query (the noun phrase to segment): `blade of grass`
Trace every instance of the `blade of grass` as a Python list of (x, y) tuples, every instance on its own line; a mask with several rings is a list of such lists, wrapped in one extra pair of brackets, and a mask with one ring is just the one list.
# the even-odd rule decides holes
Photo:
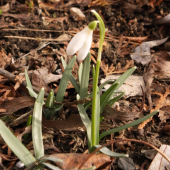
[(36, 160), (25, 146), (19, 141), (5, 125), (2, 121), (1, 119), (0, 121), (0, 133), (2, 137), (8, 146), (20, 160), (22, 162), (23, 162), (26, 167), (28, 167), (33, 164)]
[(35, 102), (33, 114), (32, 125), (32, 136), (33, 144), (35, 155), (36, 160), (37, 160), (44, 156), (44, 149), (42, 135), (42, 108), (44, 96), (44, 88), (42, 88), (39, 93), (37, 98)]
[(100, 139), (101, 139), (105, 136), (109, 135), (113, 133), (121, 131), (130, 127), (132, 127), (139, 124), (148, 119), (154, 115), (158, 112), (160, 111), (158, 110), (155, 111), (139, 119), (132, 122), (116, 128), (112, 129), (111, 129), (100, 134)]

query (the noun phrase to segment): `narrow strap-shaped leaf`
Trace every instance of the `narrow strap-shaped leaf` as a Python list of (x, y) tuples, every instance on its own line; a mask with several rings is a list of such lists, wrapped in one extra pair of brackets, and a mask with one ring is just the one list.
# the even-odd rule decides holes
[(125, 92), (122, 92), (121, 94), (108, 101), (107, 105), (108, 104), (111, 106), (117, 101), (124, 96)]
[(44, 149), (42, 135), (42, 107), (44, 96), (44, 88), (42, 88), (39, 93), (37, 98), (35, 102), (33, 114), (32, 125), (32, 134), (33, 144), (35, 155), (36, 160), (37, 160), (44, 156)]
[[(114, 152), (110, 150), (106, 147), (104, 147), (100, 149), (101, 152), (109, 156), (114, 157), (127, 157), (130, 155), (126, 154), (122, 154)], [(101, 145), (96, 145), (93, 147), (97, 148), (101, 147)]]
[(36, 99), (38, 95), (35, 91), (34, 93), (34, 90), (27, 86), (26, 88), (27, 88), (29, 93), (31, 97), (34, 97)]
[(36, 160), (25, 146), (19, 141), (5, 125), (2, 121), (1, 119), (0, 121), (0, 133), (5, 142), (8, 146), (20, 160), (22, 162), (23, 162), (26, 167), (28, 167), (33, 164)]
[(90, 65), (91, 55), (89, 52), (83, 63), (83, 67), (81, 80), (80, 89), (80, 98), (81, 100), (85, 98), (86, 96), (87, 98), (88, 91), (89, 77), (90, 69)]
[(120, 83), (115, 83), (108, 88), (110, 89), (106, 89), (108, 90), (104, 92), (106, 93), (103, 93), (100, 99), (100, 112), (102, 113), (104, 109), (104, 108), (109, 100), (112, 96), (115, 90), (119, 84)]
[(55, 162), (53, 161), (58, 162), (62, 162), (64, 161), (60, 159), (52, 156), (46, 156), (41, 159), (43, 161), (50, 160), (48, 161), (52, 161)]
[[(90, 149), (92, 145), (91, 142), (91, 122), (85, 110), (83, 105), (82, 104), (78, 104), (77, 106), (79, 111), (80, 117), (85, 127), (86, 127), (88, 140), (88, 145), (89, 149)], [(80, 96), (78, 94), (77, 96), (77, 100), (80, 100)]]
[[(78, 94), (80, 94), (80, 86), (79, 85), (72, 74), (71, 73), (70, 80), (75, 89)], [(67, 65), (66, 64), (65, 60), (64, 60), (62, 56), (61, 59), (64, 69), (65, 69)]]
[(49, 94), (45, 103), (45, 106), (49, 108), (52, 108), (53, 107), (54, 99), (54, 92), (52, 88)]
[(135, 66), (131, 68), (121, 75), (114, 83), (115, 85), (115, 83), (119, 83), (119, 84), (116, 88), (115, 90), (119, 89), (129, 76), (135, 71), (136, 67), (137, 66)]
[(73, 56), (73, 57), (68, 64), (64, 72), (61, 80), (60, 81), (59, 87), (57, 92), (56, 99), (57, 102), (63, 102), (64, 96), (64, 94), (66, 90), (69, 79), (72, 72), (72, 69), (76, 60), (76, 56)]
[[(33, 90), (33, 88), (30, 80), (26, 69), (25, 70), (25, 75), (26, 83), (29, 88)], [(31, 95), (31, 94), (30, 93), (30, 95)], [(32, 97), (33, 97), (33, 96), (32, 95)]]
[(42, 164), (49, 168), (53, 170), (61, 170), (61, 169), (49, 163), (47, 163), (43, 162)]
[[(27, 122), (26, 127), (30, 126), (32, 121), (32, 115), (29, 115)], [(28, 138), (28, 133), (24, 135), (24, 140), (27, 140)]]
[[(112, 80), (108, 80), (106, 81), (99, 86), (99, 91), (106, 85), (110, 83), (111, 83), (115, 82)], [(91, 103), (91, 102), (91, 101), (84, 104), (85, 110), (86, 110), (90, 107)], [(92, 91), (87, 97), (89, 98), (93, 96), (93, 95)], [(94, 71), (95, 71), (95, 70), (94, 69)], [(93, 77), (93, 79), (94, 79), (94, 78)]]
[(100, 134), (100, 139), (101, 139), (105, 136), (109, 135), (113, 133), (121, 131), (130, 127), (132, 127), (141, 123), (148, 119), (157, 113), (159, 110), (157, 110), (143, 117), (132, 122), (121, 126), (113, 129), (111, 129)]

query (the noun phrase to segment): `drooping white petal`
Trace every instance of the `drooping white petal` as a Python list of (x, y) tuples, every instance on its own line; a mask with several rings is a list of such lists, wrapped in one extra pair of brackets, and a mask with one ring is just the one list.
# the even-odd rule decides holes
[(87, 25), (83, 30), (75, 35), (70, 42), (67, 47), (66, 51), (67, 55), (72, 55), (78, 51), (83, 45), (87, 36), (87, 35), (89, 31), (89, 29)]
[(80, 61), (84, 60), (88, 53), (90, 49), (92, 42), (92, 37), (93, 31), (89, 29), (89, 31), (85, 41), (83, 45), (80, 49), (78, 53), (77, 59), (79, 60), (77, 61)]

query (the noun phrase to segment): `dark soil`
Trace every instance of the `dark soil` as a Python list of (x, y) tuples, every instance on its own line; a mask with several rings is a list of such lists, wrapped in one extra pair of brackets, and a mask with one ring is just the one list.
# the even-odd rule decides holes
[[(39, 47), (41, 42), (46, 42), (46, 39), (52, 38), (54, 39), (65, 33), (72, 37), (77, 32), (90, 22), (96, 19), (90, 11), (93, 9), (100, 13), (104, 20), (107, 31), (105, 41), (107, 44), (103, 49), (102, 58), (103, 62), (110, 68), (112, 66), (116, 68), (114, 74), (119, 73), (123, 73), (122, 69), (126, 66), (127, 62), (132, 60), (130, 54), (141, 41), (122, 40), (121, 36), (134, 37), (149, 37), (144, 41), (158, 40), (170, 36), (169, 25), (166, 25), (166, 31), (161, 31), (162, 25), (156, 25), (154, 22), (170, 13), (170, 5), (169, 1), (162, 1), (159, 5), (152, 7), (148, 4), (140, 5), (135, 0), (117, 1), (97, 1), (88, 5), (86, 4), (73, 2), (72, 5), (67, 4), (72, 1), (59, 1), (55, 9), (42, 9), (42, 13), (38, 15), (39, 6), (35, 1), (33, 10), (21, 0), (17, 0), (9, 11), (3, 12), (0, 16), (0, 50), (12, 58), (11, 63), (2, 64), (2, 68), (16, 75), (23, 75), (25, 68), (31, 71), (44, 67), (48, 68), (48, 73), (59, 74), (64, 70), (60, 61), (62, 55), (66, 61), (70, 60), (65, 51), (69, 41), (53, 41), (45, 47), (36, 51), (30, 52)], [(137, 126), (112, 135), (105, 137), (101, 140), (101, 145), (109, 141), (122, 138), (135, 139), (145, 141), (159, 148), (163, 144), (170, 144), (169, 135), (169, 131), (163, 131), (163, 127), (169, 123), (169, 113), (167, 108), (166, 115), (164, 120), (156, 115), (144, 128), (139, 130)], [(53, 141), (57, 151), (63, 153), (83, 153), (88, 149), (86, 133), (78, 130), (74, 131), (70, 130), (62, 131), (54, 129), (51, 131), (50, 127), (46, 127), (42, 132), (53, 135)], [(128, 153), (130, 158), (133, 160), (132, 169), (147, 169), (152, 161), (145, 156), (141, 151), (152, 149), (142, 144), (130, 142), (116, 143), (113, 147), (115, 152)], [(58, 114), (57, 120), (63, 121), (68, 119), (71, 114), (79, 114), (76, 107), (65, 106)], [(30, 111), (33, 108), (29, 107), (20, 110), (9, 115), (0, 115), (3, 120), (9, 125), (14, 120), (21, 115)], [(85, 15), (86, 19), (82, 21), (75, 21), (70, 13), (70, 8), (75, 6), (81, 10)], [(14, 92), (16, 95), (9, 93), (6, 99), (1, 101), (1, 105), (2, 103), (11, 99), (9, 97), (17, 98), (21, 96), (28, 95), (26, 88), (22, 86)], [(132, 108), (135, 107), (140, 108), (142, 101), (142, 96), (133, 96), (135, 97), (124, 98), (121, 100), (126, 100), (130, 102)], [(132, 120), (125, 121), (110, 119), (105, 119), (105, 123), (110, 127), (116, 127), (131, 122)], [(65, 102), (76, 100), (76, 92), (70, 85), (65, 96)], [(133, 74), (143, 76), (146, 69), (142, 64), (134, 61), (134, 65), (138, 67)], [(161, 81), (154, 78), (152, 85), (157, 84), (157, 89), (151, 89), (157, 91), (161, 87), (169, 87), (169, 81)], [(169, 51), (167, 45), (169, 41), (164, 44), (151, 49), (152, 54), (162, 51)], [(10, 87), (14, 87), (15, 83), (7, 79), (1, 79), (0, 85), (4, 85)], [(26, 121), (16, 126), (11, 127), (13, 131), (20, 133), (22, 128), (26, 126)], [(52, 87), (56, 92), (59, 82), (53, 82), (48, 84), (46, 90), (47, 94)], [(144, 108), (141, 114), (145, 115), (149, 113), (149, 104), (146, 97)], [(118, 165), (118, 159), (115, 159), (109, 169), (122, 169)], [(8, 151), (7, 147), (2, 147), (5, 143), (1, 142), (0, 152), (6, 155)], [(97, 29), (92, 37), (95, 44), (98, 42), (99, 34)], [(11, 166), (11, 169), (17, 169), (9, 162), (4, 160), (3, 165), (7, 167)], [(76, 63), (73, 73), (77, 79), (77, 70), (80, 63)], [(92, 47), (93, 56), (96, 60), (97, 47)], [(100, 74), (100, 78), (105, 78), (106, 75), (101, 68)], [(47, 17), (48, 25), (43, 22), (42, 17)], [(46, 149), (45, 154), (50, 154), (54, 152)], [(25, 145), (32, 141), (29, 135), (29, 140), (24, 142)], [(6, 1), (2, 1), (1, 6), (9, 3)], [(89, 91), (92, 91), (92, 87), (89, 85)], [(36, 29), (37, 31), (27, 30), (28, 29)], [(93, 59), (90, 64), (95, 64)], [(92, 76), (89, 83), (92, 84)], [(39, 31), (40, 30), (52, 30), (50, 31)], [(156, 106), (153, 103), (153, 110)], [(31, 53), (25, 57), (26, 53)], [(2, 97), (5, 92), (1, 92)], [(24, 17), (18, 17), (22, 15), (23, 13)], [(4, 36), (13, 36), (12, 38)], [(23, 40), (22, 37), (28, 37)], [(156, 96), (152, 95), (153, 99)], [(56, 19), (52, 21), (49, 19)], [(164, 95), (165, 89), (162, 93)], [(15, 14), (18, 14), (16, 18)], [(21, 30), (23, 27), (25, 30)], [(14, 36), (20, 36), (19, 38)], [(28, 38), (34, 38), (32, 40)]]

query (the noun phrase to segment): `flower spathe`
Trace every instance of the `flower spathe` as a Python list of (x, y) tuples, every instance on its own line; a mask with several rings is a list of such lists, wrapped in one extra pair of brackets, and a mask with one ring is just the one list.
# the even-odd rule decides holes
[(92, 42), (92, 37), (93, 31), (95, 28), (97, 24), (97, 21), (94, 21), (92, 22), (81, 31), (74, 36), (68, 45), (66, 51), (67, 55), (72, 55), (76, 53), (78, 51), (79, 51), (78, 54), (77, 58), (79, 62), (80, 61), (84, 60), (88, 53), (90, 49)]

